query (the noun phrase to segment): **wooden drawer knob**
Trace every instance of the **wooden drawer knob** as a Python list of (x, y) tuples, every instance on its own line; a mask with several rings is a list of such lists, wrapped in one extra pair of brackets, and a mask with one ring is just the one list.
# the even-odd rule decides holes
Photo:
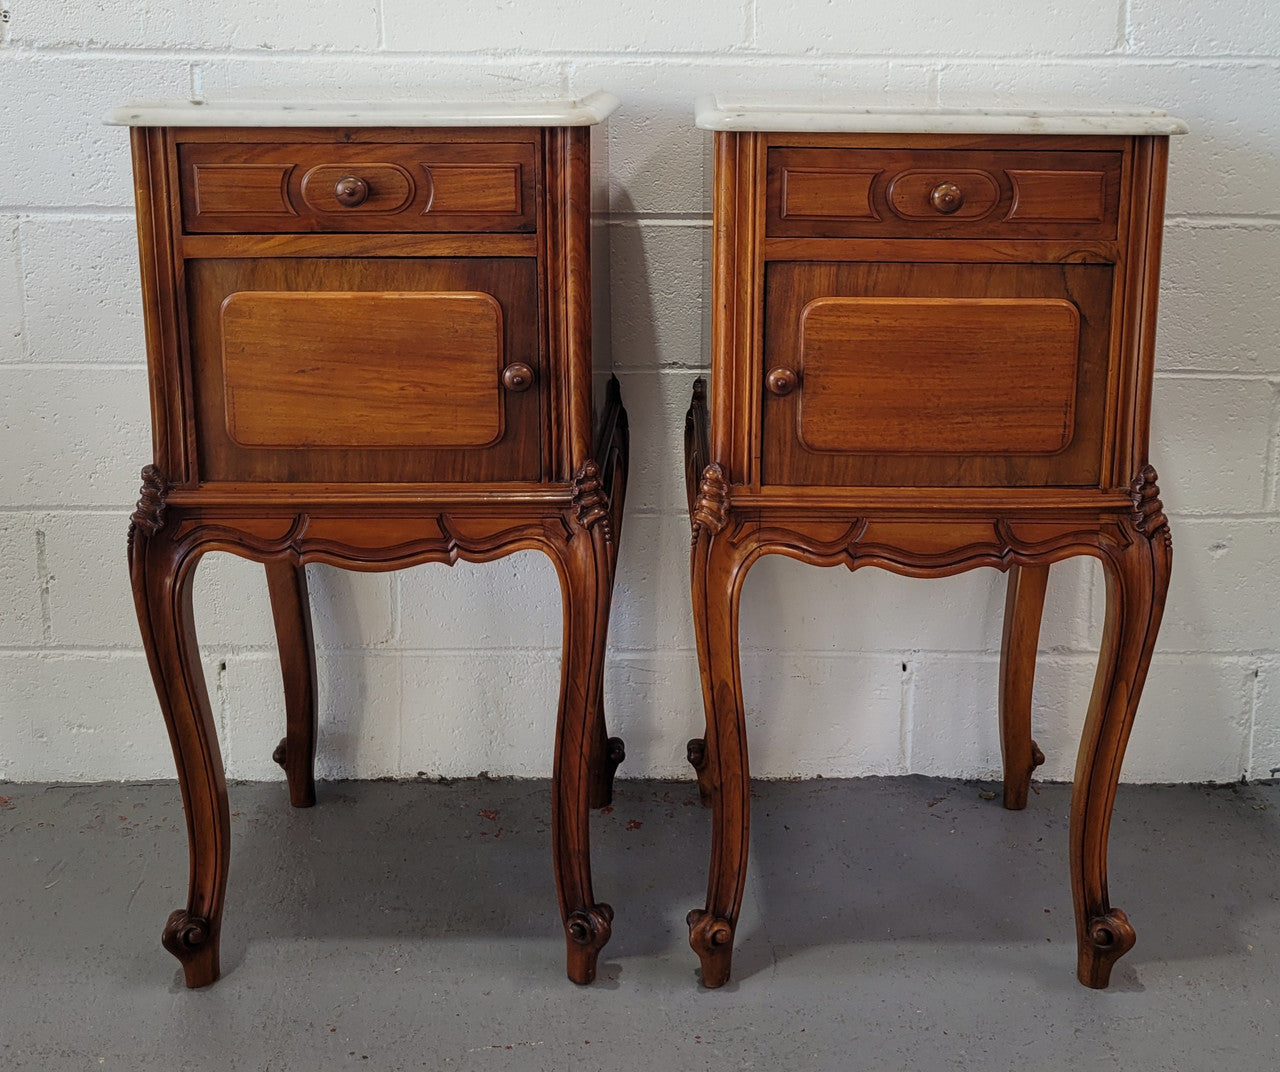
[(939, 213), (946, 214), (954, 213), (964, 205), (964, 193), (958, 185), (952, 182), (943, 182), (934, 187), (929, 198), (933, 206)]
[(533, 384), (535, 376), (534, 370), (528, 365), (524, 363), (513, 363), (505, 368), (502, 375), (502, 381), (505, 388), (510, 391), (516, 393), (526, 391)]
[(361, 178), (354, 176), (347, 176), (338, 180), (334, 188), (334, 195), (337, 201), (345, 206), (354, 207), (363, 203), (369, 195), (369, 188), (367, 183)]
[(766, 376), (766, 386), (771, 392), (780, 397), (788, 395), (794, 391), (798, 384), (798, 376), (792, 369), (780, 367), (772, 370)]

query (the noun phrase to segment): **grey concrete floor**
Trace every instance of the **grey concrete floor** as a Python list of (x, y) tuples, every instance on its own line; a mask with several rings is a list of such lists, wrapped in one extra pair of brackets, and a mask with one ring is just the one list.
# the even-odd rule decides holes
[(187, 852), (176, 785), (0, 786), (0, 1069), (265, 1070), (307, 1069), (740, 1070), (1268, 1069), (1280, 1062), (1280, 787), (1121, 787), (1112, 832), (1111, 895), (1138, 927), (1138, 947), (1119, 964), (1107, 993), (1077, 985), (1066, 855), (1069, 788), (1042, 786), (1024, 813), (1005, 813), (986, 785), (920, 778), (756, 784), (752, 860), (731, 985), (716, 992), (700, 988), (682, 917), (702, 898), (710, 824), (691, 783), (619, 782), (613, 810), (593, 820), (596, 893), (617, 911), (596, 984), (581, 989), (566, 981), (550, 860), (546, 782), (346, 783), (322, 785), (316, 809), (290, 810), (281, 784), (233, 785), (233, 858), (224, 928), (221, 982), (190, 992), (157, 939), (167, 912), (183, 903)]

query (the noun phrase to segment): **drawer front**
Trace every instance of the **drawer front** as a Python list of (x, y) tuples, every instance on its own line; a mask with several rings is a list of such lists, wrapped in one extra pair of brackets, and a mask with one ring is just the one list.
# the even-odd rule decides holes
[(1116, 238), (1123, 153), (1100, 151), (903, 150), (773, 147), (768, 152), (766, 234), (779, 237), (1051, 238), (1108, 240)]
[(536, 228), (536, 153), (532, 142), (426, 143), (183, 143), (178, 148), (183, 223), (186, 233), (413, 232), (533, 232)]
[(193, 260), (187, 266), (192, 346), (197, 460), (202, 480), (360, 482), (534, 480), (541, 478), (540, 400), (545, 381), (539, 362), (535, 261), (531, 259), (298, 259), (268, 260)]
[(1108, 364), (1108, 336), (1113, 268), (1106, 265), (777, 263), (768, 265), (766, 280), (766, 328), (762, 426), (762, 480), (768, 484), (879, 486), (979, 486), (1094, 485), (1100, 480)]

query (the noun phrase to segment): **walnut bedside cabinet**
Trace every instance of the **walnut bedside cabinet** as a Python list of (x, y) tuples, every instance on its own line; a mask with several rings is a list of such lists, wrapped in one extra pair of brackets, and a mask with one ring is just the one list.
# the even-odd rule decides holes
[(699, 381), (686, 427), (686, 465), (693, 530), (692, 593), (707, 729), (688, 751), (714, 819), (707, 906), (689, 914), (690, 937), (708, 987), (727, 981), (744, 883), (748, 841), (748, 766), (737, 636), (739, 594), (749, 567), (764, 554), (782, 554), (813, 565), (877, 566), (914, 577), (941, 577), (984, 565), (1009, 572), (999, 704), (1006, 808), (1024, 807), (1032, 770), (1043, 758), (1030, 735), (1032, 678), (1049, 565), (1081, 553), (1101, 559), (1108, 606), (1099, 666), (1077, 762), (1071, 812), (1070, 856), (1080, 982), (1105, 988), (1114, 962), (1134, 945), (1134, 928), (1107, 897), (1106, 842), (1122, 757), (1151, 657), (1169, 578), (1172, 545), (1147, 451), (1167, 138), (1187, 128), (1160, 112), (892, 111), (745, 107), (710, 97), (697, 105), (697, 125), (714, 131), (711, 412)]
[(129, 531), (129, 566), (143, 640), (176, 757), (190, 844), (190, 896), (164, 927), (163, 945), (181, 961), (188, 987), (206, 986), (219, 976), (219, 939), (230, 848), (227, 790), (195, 634), (191, 592), (196, 564), (208, 550), (228, 551), (265, 564), (286, 692), (285, 737), (277, 751), (295, 807), (313, 804), (317, 679), (304, 564), (320, 562), (363, 571), (391, 570), (426, 562), (491, 561), (520, 549), (539, 549), (553, 559), (563, 592), (564, 644), (552, 794), (554, 863), (571, 980), (590, 983), (613, 911), (593, 896), (589, 865), (588, 807), (607, 802), (623, 742), (607, 738), (602, 711), (603, 660), (627, 470), (628, 425), (604, 345), (592, 347), (592, 320), (608, 340), (603, 125), (617, 98), (599, 92), (575, 101), (326, 105), (146, 103), (118, 109), (109, 121), (131, 127), (155, 451)]

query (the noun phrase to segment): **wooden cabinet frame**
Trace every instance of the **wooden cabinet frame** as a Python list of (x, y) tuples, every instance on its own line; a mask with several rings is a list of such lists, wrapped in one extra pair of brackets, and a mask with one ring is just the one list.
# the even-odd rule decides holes
[[(230, 820), (224, 771), (198, 649), (192, 605), (192, 583), (201, 557), (222, 550), (265, 564), (285, 686), (286, 734), (275, 754), (287, 774), (291, 804), (302, 807), (315, 802), (316, 672), (305, 565), (316, 561), (362, 571), (385, 571), (427, 562), (488, 562), (525, 548), (547, 553), (560, 577), (564, 612), (563, 662), (552, 787), (553, 854), (570, 978), (582, 984), (594, 979), (597, 955), (609, 937), (612, 910), (592, 892), (587, 809), (607, 803), (624, 746), (606, 732), (602, 700), (604, 652), (628, 468), (628, 426), (618, 387), (603, 359), (594, 371), (603, 397), (593, 406), (592, 272), (607, 272), (607, 251), (592, 248), (591, 127), (481, 130), (395, 128), (321, 129), (134, 127), (132, 138), (155, 449), (129, 529), (128, 561), (143, 640), (177, 762), (191, 848), (188, 902), (169, 917), (162, 943), (181, 961), (188, 987), (206, 986), (219, 976), (219, 943), (230, 849)], [(205, 300), (191, 288), (190, 263), (221, 258), (273, 263), (282, 278), (306, 258), (446, 258), (480, 264), (518, 257), (536, 267), (536, 292), (523, 327), (534, 333), (533, 388), (523, 367), (506, 386), (530, 412), (527, 467), (514, 478), (508, 462), (467, 461), (463, 438), (457, 464), (436, 464), (420, 451), (376, 481), (337, 451), (322, 452), (305, 479), (210, 479), (208, 417), (202, 434), (197, 393), (212, 355), (192, 347), (191, 302)], [(374, 160), (380, 143), (458, 143), (453, 158), (483, 157), (486, 143), (523, 144), (537, 167), (524, 185), (536, 202), (529, 233), (492, 233), (485, 219), (461, 216), (456, 233), (425, 233), (380, 219), (377, 233), (353, 232), (351, 224), (299, 234), (185, 234), (180, 145), (225, 145), (252, 159), (255, 144), (301, 142), (360, 147)], [(467, 202), (454, 174), (454, 198), (483, 209), (493, 197), (484, 187)], [(291, 451), (304, 458), (309, 448), (301, 441)]]
[[(686, 424), (686, 472), (693, 533), (692, 597), (707, 724), (706, 736), (690, 742), (689, 755), (714, 822), (707, 904), (689, 914), (690, 939), (709, 987), (727, 981), (745, 880), (748, 839), (749, 774), (738, 644), (738, 600), (750, 566), (765, 554), (782, 554), (816, 566), (877, 566), (911, 577), (939, 577), (986, 565), (1010, 574), (1000, 673), (1000, 711), (1005, 807), (1024, 808), (1031, 772), (1044, 759), (1031, 736), (1031, 699), (1037, 641), (1048, 573), (1052, 564), (1081, 553), (1101, 560), (1106, 582), (1106, 620), (1097, 675), (1078, 756), (1071, 814), (1070, 854), (1080, 982), (1105, 988), (1113, 965), (1134, 943), (1134, 928), (1107, 895), (1106, 843), (1121, 763), (1160, 624), (1172, 561), (1169, 528), (1147, 453), (1167, 136), (1068, 136), (804, 134), (716, 131), (714, 154), (711, 398), (699, 380)], [(767, 405), (803, 385), (789, 368), (768, 384), (777, 361), (765, 322), (767, 265), (781, 261), (866, 263), (1103, 264), (1115, 267), (1109, 317), (1104, 333), (1105, 390), (1090, 399), (1097, 481), (1070, 483), (1039, 478), (1030, 455), (996, 451), (984, 478), (965, 482), (921, 457), (899, 466), (894, 481), (771, 483), (761, 452), (769, 449)], [(1120, 163), (1116, 237), (1057, 237), (1055, 222), (992, 237), (987, 228), (963, 238), (965, 221), (894, 216), (883, 237), (868, 237), (878, 225), (876, 151), (898, 160), (906, 150), (934, 161), (962, 148), (966, 169), (983, 162), (998, 177), (1002, 154), (1093, 152)], [(797, 194), (803, 237), (769, 234), (778, 183), (769, 184), (769, 152), (775, 148), (857, 149), (857, 203), (824, 172)], [(823, 225), (821, 197), (843, 190), (841, 202)], [(1073, 186), (1063, 217), (1080, 216), (1081, 192)], [(984, 181), (983, 194), (992, 204), (998, 181)], [(1036, 176), (1036, 193), (1043, 201), (1053, 190)]]

